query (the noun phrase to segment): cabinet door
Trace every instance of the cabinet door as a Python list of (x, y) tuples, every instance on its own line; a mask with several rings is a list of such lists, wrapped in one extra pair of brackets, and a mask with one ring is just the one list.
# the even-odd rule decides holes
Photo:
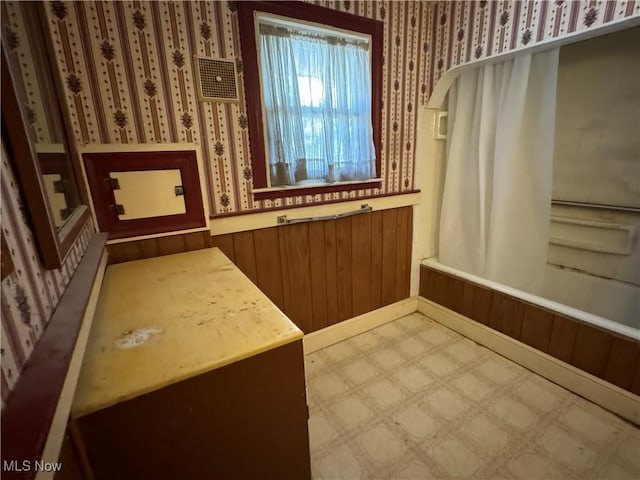
[(260, 479), (299, 480), (310, 479), (310, 465), (306, 399), (302, 344), (300, 340), (160, 389), (77, 419), (77, 424), (96, 480), (123, 480), (148, 478), (174, 480), (178, 478), (227, 479)]

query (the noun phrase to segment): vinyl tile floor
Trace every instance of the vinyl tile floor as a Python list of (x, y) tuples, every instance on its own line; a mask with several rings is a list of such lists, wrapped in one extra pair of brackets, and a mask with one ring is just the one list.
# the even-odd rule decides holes
[(460, 335), (418, 313), (414, 313), (334, 345), (305, 356), (310, 419), (309, 426), (313, 479), (601, 479), (640, 479), (640, 430), (630, 423)]

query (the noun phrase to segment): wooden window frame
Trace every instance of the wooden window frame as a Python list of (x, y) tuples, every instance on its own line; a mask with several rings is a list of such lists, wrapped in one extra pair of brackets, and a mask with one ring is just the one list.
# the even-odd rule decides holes
[[(245, 94), (246, 99), (254, 189), (268, 189), (265, 143), (262, 114), (261, 89), (260, 85), (254, 16), (256, 12), (270, 13), (294, 19), (365, 34), (371, 36), (372, 104), (373, 143), (376, 154), (376, 176), (381, 174), (382, 92), (382, 80), (383, 22), (302, 2), (260, 1), (238, 2), (238, 12), (243, 63)], [(304, 195), (312, 195), (339, 192), (381, 188), (382, 181), (377, 179), (360, 182), (348, 182), (298, 188), (294, 187), (276, 188), (253, 193), (254, 200), (262, 200)]]

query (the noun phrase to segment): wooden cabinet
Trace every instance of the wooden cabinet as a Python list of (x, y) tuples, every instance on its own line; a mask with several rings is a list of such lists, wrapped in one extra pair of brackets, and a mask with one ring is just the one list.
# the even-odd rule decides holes
[(218, 249), (214, 248), (108, 266), (106, 272), (71, 413), (71, 432), (76, 453), (95, 480), (192, 479), (311, 479), (302, 339), (302, 332), (253, 285)]
[(76, 419), (75, 444), (84, 449), (95, 480), (132, 479), (288, 479), (297, 480), (310, 478), (310, 467), (307, 425), (308, 412), (306, 402), (302, 350), (302, 341), (294, 342), (215, 370), (211, 371)]
[(61, 470), (54, 475), (54, 480), (84, 480), (88, 478), (83, 471), (85, 464), (80, 457), (75, 445), (71, 438), (70, 432), (69, 428), (64, 436), (58, 460), (62, 466)]

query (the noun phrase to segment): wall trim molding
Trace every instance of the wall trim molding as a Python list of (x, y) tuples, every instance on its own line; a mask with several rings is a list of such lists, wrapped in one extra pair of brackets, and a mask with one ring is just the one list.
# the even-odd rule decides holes
[(417, 309), (417, 297), (411, 297), (400, 301), (363, 314), (308, 334), (303, 337), (304, 353), (306, 355), (327, 347), (357, 335), (415, 312)]
[[(106, 261), (105, 250), (106, 233), (94, 235), (36, 346), (26, 363), (23, 371), (1, 414), (1, 435), (3, 439), (11, 438), (11, 442), (4, 442), (2, 450), (2, 460), (30, 461), (32, 466), (35, 461), (42, 460), (44, 454), (55, 457), (59, 452), (80, 367), (82, 345), (78, 342), (85, 341), (90, 329), (85, 327), (87, 320), (92, 319), (99, 289), (95, 284), (100, 283)], [(31, 480), (38, 474), (34, 469), (28, 472), (4, 472), (3, 478), (16, 478)]]
[(160, 238), (164, 237), (181, 235), (186, 234), (208, 231), (211, 229), (208, 227), (200, 227), (198, 228), (172, 231), (155, 234), (130, 237), (114, 239), (111, 239), (106, 242), (106, 245), (111, 245), (123, 243), (127, 243), (142, 240), (146, 240), (156, 238)]
[[(52, 463), (58, 461), (60, 450), (67, 427), (67, 423), (77, 384), (87, 343), (99, 297), (100, 292), (107, 266), (108, 253), (104, 250), (102, 255), (96, 276), (94, 280), (90, 295), (80, 328), (75, 347), (72, 353), (68, 371), (53, 418), (51, 427), (48, 434), (42, 456), (40, 461)], [(36, 477), (37, 480), (51, 478), (47, 472), (39, 472)]]
[[(362, 204), (367, 204), (374, 210), (384, 210), (416, 205), (420, 200), (420, 191), (412, 193), (400, 194), (369, 198), (356, 198), (327, 204), (303, 206), (295, 209), (295, 217), (316, 217), (339, 214), (359, 209)], [(289, 216), (293, 210), (289, 207), (255, 213), (211, 218), (210, 223), (212, 236), (266, 228), (277, 226), (277, 216), (284, 212)]]
[[(293, 210), (303, 208), (309, 208), (355, 201), (375, 199), (416, 194), (420, 194), (421, 189), (413, 189), (400, 192), (373, 194), (364, 195), (355, 197), (351, 196), (346, 198), (337, 198), (321, 201), (311, 204), (299, 204), (264, 207), (259, 209), (245, 210), (238, 212), (219, 213), (210, 216), (210, 219), (219, 219), (247, 215), (255, 215), (261, 213), (277, 212), (289, 210)], [(358, 189), (354, 189), (346, 192), (355, 194)], [(315, 196), (310, 194), (300, 194), (300, 196)], [(362, 182), (353, 184), (362, 185)], [(337, 194), (342, 192), (333, 192)], [(373, 187), (368, 189), (374, 189)]]
[(640, 398), (633, 394), (514, 339), (472, 320), (449, 309), (422, 297), (418, 297), (416, 302), (418, 312), (505, 357), (549, 380), (640, 426)]

